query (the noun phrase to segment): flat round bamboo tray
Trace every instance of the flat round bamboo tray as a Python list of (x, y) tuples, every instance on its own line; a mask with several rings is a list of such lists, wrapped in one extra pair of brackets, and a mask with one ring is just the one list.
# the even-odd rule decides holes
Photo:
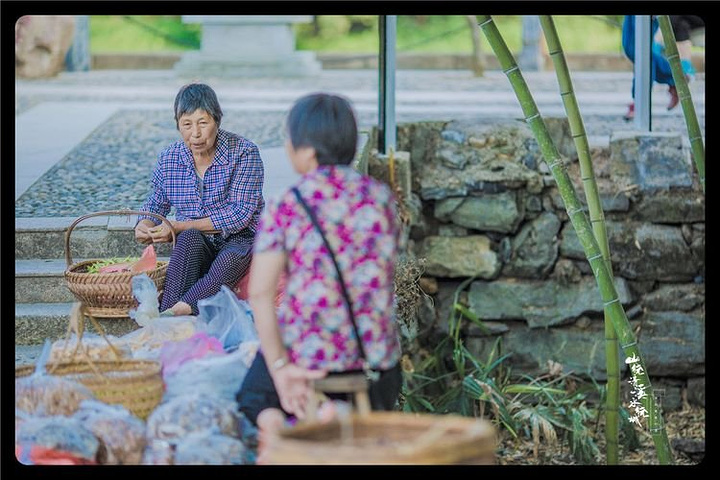
[[(80, 217), (71, 224), (65, 234), (65, 255), (67, 267), (64, 274), (68, 288), (79, 302), (85, 306), (88, 314), (100, 318), (127, 318), (132, 308), (136, 308), (138, 304), (132, 293), (132, 277), (138, 274), (127, 272), (93, 273), (87, 273), (88, 267), (101, 259), (86, 260), (81, 262), (73, 263), (70, 247), (70, 237), (73, 230), (79, 223), (90, 217), (108, 215), (148, 215), (161, 221), (171, 230), (173, 247), (176, 239), (174, 230), (169, 222), (163, 216), (148, 212), (129, 210), (115, 210), (91, 213)], [(159, 260), (155, 269), (145, 272), (154, 282), (160, 297), (162, 295), (168, 262)]]
[[(86, 361), (79, 361), (50, 363), (46, 365), (47, 374), (51, 375), (60, 376), (68, 380), (77, 381), (90, 389), (98, 400), (110, 404), (121, 404), (141, 419), (145, 420), (161, 401), (164, 391), (160, 362), (145, 360), (123, 359), (122, 360)], [(35, 366), (31, 365), (16, 366), (16, 379), (30, 375), (35, 371)]]
[(328, 423), (304, 423), (282, 430), (266, 439), (260, 447), (260, 456), (265, 464), (359, 465), (368, 464), (495, 464), (496, 431), (489, 421), (453, 415), (416, 414), (374, 411), (364, 415), (353, 413), (343, 421), (334, 420)]

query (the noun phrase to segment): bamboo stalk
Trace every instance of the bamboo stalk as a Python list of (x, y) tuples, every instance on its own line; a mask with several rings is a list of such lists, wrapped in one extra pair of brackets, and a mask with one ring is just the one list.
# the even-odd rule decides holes
[(521, 72), (491, 16), (477, 16), (482, 29), (500, 63), (502, 70), (508, 78), (521, 106), (525, 120), (532, 129), (544, 158), (555, 180), (564, 203), (566, 211), (581, 244), (598, 284), (605, 311), (609, 316), (618, 335), (620, 345), (628, 360), (633, 362), (633, 378), (641, 394), (637, 398), (647, 415), (650, 433), (655, 443), (659, 464), (672, 464), (672, 454), (664, 425), (658, 411), (652, 386), (636, 339), (620, 301), (611, 275), (587, 217), (577, 196), (564, 164), (556, 148)]
[[(591, 223), (595, 237), (603, 256), (610, 276), (612, 277), (612, 268), (604, 214), (592, 165), (589, 145), (583, 121), (574, 92), (570, 73), (552, 17), (548, 15), (540, 15), (540, 22), (547, 42), (549, 53), (554, 65), (560, 89), (560, 93), (568, 119), (572, 136), (578, 156), (582, 180)], [(620, 378), (619, 355), (617, 336), (608, 312), (604, 311), (606, 371), (607, 378), (605, 416), (606, 462), (610, 465), (618, 465), (619, 449), (619, 434)]]
[(677, 48), (676, 40), (674, 34), (668, 15), (659, 15), (658, 19), (663, 38), (666, 53), (666, 57), (671, 66), (671, 70), (681, 105), (688, 132), (692, 153), (702, 187), (705, 194), (705, 154), (703, 140), (697, 117), (685, 76), (682, 70), (681, 60)]

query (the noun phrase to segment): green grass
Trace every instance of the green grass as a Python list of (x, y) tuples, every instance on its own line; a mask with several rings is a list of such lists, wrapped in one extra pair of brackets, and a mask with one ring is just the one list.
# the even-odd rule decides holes
[[(183, 24), (180, 16), (91, 16), (90, 23), (92, 53), (116, 52), (146, 52), (179, 51), (199, 48), (202, 28), (200, 24)], [(377, 53), (379, 43), (376, 16), (322, 16), (318, 18), (319, 34), (315, 36), (312, 24), (295, 24), (296, 46), (299, 50), (309, 50), (321, 52), (364, 53)], [(464, 16), (411, 16), (399, 15), (397, 22), (397, 52), (430, 53), (470, 53), (472, 49), (470, 29)], [(565, 52), (621, 53), (621, 31), (619, 25), (620, 17), (607, 18), (602, 16), (555, 16), (555, 23)], [(494, 20), (512, 52), (519, 52), (522, 46), (522, 21), (520, 16), (495, 16)], [(485, 39), (481, 34), (482, 47), (485, 52), (492, 52)], [(356, 23), (356, 31), (350, 31), (352, 20)]]
[(90, 47), (91, 53), (124, 53), (181, 51), (199, 48), (202, 29), (198, 24), (183, 24), (180, 16), (90, 16)]

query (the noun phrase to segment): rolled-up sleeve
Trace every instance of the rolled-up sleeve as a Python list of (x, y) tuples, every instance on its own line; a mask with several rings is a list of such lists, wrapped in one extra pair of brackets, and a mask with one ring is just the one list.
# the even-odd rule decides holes
[(235, 233), (249, 227), (254, 231), (256, 227), (257, 215), (264, 203), (262, 192), (264, 177), (264, 169), (262, 160), (257, 145), (250, 144), (236, 152), (230, 152), (231, 157), (235, 157), (235, 167), (228, 188), (227, 196), (225, 202), (215, 207), (209, 215), (214, 228), (222, 231), (225, 236)]

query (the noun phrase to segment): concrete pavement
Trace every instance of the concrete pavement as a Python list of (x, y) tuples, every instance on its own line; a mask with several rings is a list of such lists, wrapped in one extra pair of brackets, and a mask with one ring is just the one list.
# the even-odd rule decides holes
[[(51, 80), (16, 80), (16, 200), (39, 178), (96, 128), (121, 109), (167, 110), (169, 117), (177, 89), (188, 80), (178, 78), (172, 70), (65, 72)], [(465, 71), (425, 71), (397, 70), (396, 75), (396, 117), (398, 122), (425, 120), (446, 120), (470, 118), (521, 118), (522, 111), (506, 77), (499, 71), (489, 71), (481, 79)], [(303, 78), (241, 79), (217, 78), (201, 79), (215, 87), (226, 115), (258, 116), (268, 112), (286, 112), (297, 98), (312, 91), (325, 90), (347, 95), (353, 102), (362, 124), (377, 124), (378, 98), (377, 72), (373, 70), (323, 71), (318, 77)], [(590, 123), (586, 126), (591, 137), (607, 136), (607, 128), (633, 129), (621, 119), (630, 99), (631, 72), (578, 72), (573, 74), (573, 85), (583, 116), (604, 118), (604, 131), (592, 131)], [(524, 76), (543, 116), (565, 116), (554, 72), (525, 72)], [(283, 161), (284, 153), (280, 144), (264, 145), (260, 144), (269, 168), (268, 189), (269, 195), (295, 177)], [(665, 111), (666, 95), (663, 85), (656, 85), (653, 92), (654, 124), (659, 126), (669, 120), (683, 132), (685, 128), (680, 107), (671, 112)], [(696, 110), (703, 127), (705, 111), (704, 74), (699, 74), (691, 89)]]

